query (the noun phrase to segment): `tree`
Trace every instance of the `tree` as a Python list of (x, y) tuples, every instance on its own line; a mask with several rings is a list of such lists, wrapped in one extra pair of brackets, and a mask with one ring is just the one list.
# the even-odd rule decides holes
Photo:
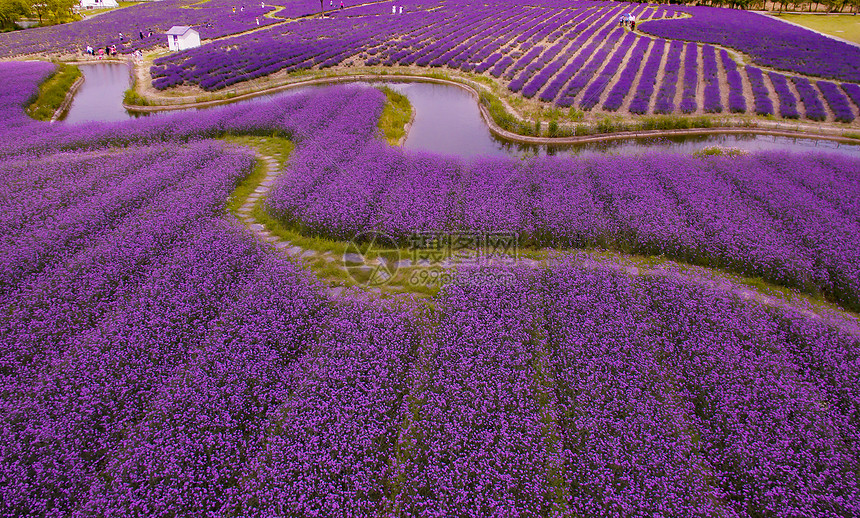
[(46, 23), (61, 23), (74, 18), (74, 8), (78, 4), (78, 0), (29, 0), (29, 9), (39, 17), (40, 24)]
[(22, 0), (2, 0), (0, 3), (0, 28), (10, 28), (21, 18), (29, 15), (28, 5)]

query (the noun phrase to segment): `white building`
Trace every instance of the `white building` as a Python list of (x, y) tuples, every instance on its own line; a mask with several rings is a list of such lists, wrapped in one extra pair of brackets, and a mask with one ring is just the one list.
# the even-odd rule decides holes
[(83, 10), (103, 9), (110, 8), (118, 8), (119, 6), (117, 0), (80, 0), (80, 9)]
[(199, 47), (201, 44), (199, 34), (197, 31), (187, 26), (174, 26), (167, 32), (168, 44), (170, 51), (179, 51)]

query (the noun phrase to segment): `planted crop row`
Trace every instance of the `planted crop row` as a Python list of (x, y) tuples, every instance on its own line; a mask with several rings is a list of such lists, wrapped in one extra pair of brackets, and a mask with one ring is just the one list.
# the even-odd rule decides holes
[(770, 115), (774, 114), (773, 102), (771, 100), (768, 89), (764, 81), (764, 76), (761, 70), (748, 64), (745, 68), (747, 75), (750, 81), (755, 101), (755, 112), (760, 115)]
[[(825, 156), (793, 156), (764, 154), (750, 157), (701, 159), (670, 156), (576, 160), (543, 159), (522, 166), (505, 161), (481, 160), (467, 166), (447, 159), (411, 158), (373, 144), (340, 169), (320, 174), (314, 164), (322, 159), (300, 153), (301, 164), (293, 176), (303, 180), (277, 183), (268, 204), (273, 213), (313, 234), (344, 240), (359, 232), (367, 221), (377, 222), (377, 228), (404, 241), (411, 231), (455, 229), (464, 232), (502, 231), (519, 233), (524, 243), (550, 247), (606, 247), (649, 255), (665, 255), (697, 264), (728, 269), (811, 292), (821, 292), (853, 308), (860, 304), (860, 278), (850, 265), (860, 258), (860, 250), (845, 233), (856, 227), (856, 221), (830, 212), (829, 202), (808, 197), (802, 188), (788, 188), (807, 173), (830, 179), (840, 171), (858, 168), (855, 160)], [(753, 192), (741, 187), (743, 173), (763, 184), (777, 177), (786, 184), (777, 189)], [(797, 221), (811, 222), (813, 218), (820, 222), (813, 227), (817, 237), (799, 241), (786, 236), (807, 235), (794, 227)], [(854, 194), (839, 188), (828, 195), (831, 199), (853, 200)], [(801, 219), (782, 199), (807, 211)], [(409, 210), (410, 200), (422, 200), (419, 206)]]
[(676, 41), (670, 42), (666, 63), (665, 70), (663, 79), (655, 101), (654, 113), (664, 114), (674, 112), (674, 102), (680, 67), (680, 59), (683, 48), (683, 43)]
[(729, 111), (733, 113), (740, 113), (745, 112), (747, 108), (746, 104), (746, 100), (743, 93), (743, 84), (741, 76), (736, 63), (729, 56), (727, 51), (723, 49), (720, 53), (723, 66), (726, 72), (727, 80), (729, 87)]
[(859, 508), (857, 433), (860, 422), (860, 328), (852, 317), (798, 301), (769, 306), (735, 296), (744, 287), (700, 269), (660, 267), (558, 252), (537, 269), (529, 266), (463, 267), (429, 304), (404, 297), (381, 300), (352, 289), (333, 299), (314, 276), (254, 237), (223, 211), (226, 198), (255, 164), (251, 151), (204, 139), (225, 134), (289, 135), (297, 147), (270, 200), (318, 234), (373, 229), (401, 237), (420, 231), (521, 232), (524, 244), (612, 247), (712, 262), (785, 284), (810, 283), (845, 304), (856, 304), (860, 225), (856, 159), (765, 152), (744, 157), (686, 157), (665, 154), (587, 159), (480, 159), (468, 165), (447, 157), (392, 149), (373, 139), (384, 98), (378, 90), (347, 87), (317, 89), (264, 104), (240, 105), (108, 124), (50, 125), (25, 119), (22, 106), (51, 67), (44, 63), (2, 63), (0, 93), (0, 178), (7, 187), (9, 213), (2, 216), (4, 279), (0, 296), (0, 371), (4, 380), (0, 408), (0, 514), (15, 516), (378, 516), (382, 514), (466, 516), (857, 516)]

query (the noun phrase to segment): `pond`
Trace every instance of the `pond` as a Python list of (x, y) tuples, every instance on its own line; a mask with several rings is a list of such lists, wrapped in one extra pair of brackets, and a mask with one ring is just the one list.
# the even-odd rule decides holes
[(132, 117), (122, 106), (125, 91), (131, 86), (131, 69), (127, 64), (112, 62), (80, 65), (81, 70), (84, 78), (84, 82), (76, 93), (63, 121), (69, 124), (91, 121), (101, 121), (110, 122), (126, 120)]
[[(492, 134), (482, 118), (477, 104), (469, 92), (455, 86), (417, 82), (385, 83), (408, 97), (415, 111), (415, 119), (403, 145), (405, 149), (421, 150), (469, 158), (477, 156), (521, 156), (537, 155), (584, 156), (602, 154), (634, 154), (652, 152), (692, 153), (709, 147), (718, 146), (752, 151), (769, 150), (781, 150), (797, 152), (824, 151), (860, 156), (860, 144), (847, 144), (821, 139), (797, 138), (750, 134), (728, 135), (701, 135), (610, 140), (572, 145), (526, 145), (501, 139)], [(90, 121), (118, 121), (141, 116), (126, 111), (122, 106), (124, 92), (131, 84), (130, 67), (124, 63), (100, 63), (80, 66), (86, 80), (78, 91), (64, 120), (68, 124)], [(260, 102), (295, 95), (311, 87), (303, 87), (269, 95), (265, 95), (238, 102), (245, 103)], [(370, 87), (380, 84), (363, 82), (358, 84)]]

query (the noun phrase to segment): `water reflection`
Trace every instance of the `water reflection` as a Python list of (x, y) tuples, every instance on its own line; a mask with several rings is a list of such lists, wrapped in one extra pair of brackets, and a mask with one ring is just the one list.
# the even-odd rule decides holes
[(131, 69), (126, 63), (98, 63), (79, 65), (85, 80), (74, 97), (70, 107), (63, 120), (70, 124), (88, 121), (103, 121), (110, 122), (126, 120), (132, 117), (122, 106), (125, 91), (131, 86)]
[(478, 107), (469, 93), (457, 87), (426, 83), (395, 84), (388, 86), (408, 96), (415, 110), (415, 122), (404, 144), (405, 149), (417, 149), (467, 157), (480, 155), (507, 156), (589, 156), (611, 154), (625, 155), (652, 152), (692, 153), (709, 147), (718, 146), (748, 151), (787, 150), (796, 152), (829, 151), (860, 156), (860, 146), (819, 139), (797, 138), (753, 134), (699, 135), (610, 140), (570, 145), (530, 145), (500, 139), (491, 133), (482, 119)]
[[(648, 152), (692, 153), (708, 147), (719, 146), (749, 151), (780, 150), (798, 152), (827, 151), (860, 156), (860, 145), (846, 144), (826, 140), (749, 134), (734, 135), (700, 135), (613, 140), (571, 145), (529, 145), (502, 140), (491, 133), (482, 118), (478, 106), (469, 92), (457, 87), (432, 83), (408, 82), (385, 83), (408, 97), (415, 111), (415, 119), (403, 147), (407, 149), (427, 151), (470, 158), (478, 156), (587, 156), (611, 154), (638, 154)], [(80, 66), (86, 80), (77, 93), (65, 120), (69, 124), (85, 121), (120, 121), (139, 116), (126, 112), (122, 105), (125, 90), (130, 86), (130, 69), (128, 65), (115, 63), (100, 63)], [(244, 100), (237, 103), (258, 103), (296, 95), (319, 86), (309, 86)], [(356, 83), (368, 87), (382, 83)]]

